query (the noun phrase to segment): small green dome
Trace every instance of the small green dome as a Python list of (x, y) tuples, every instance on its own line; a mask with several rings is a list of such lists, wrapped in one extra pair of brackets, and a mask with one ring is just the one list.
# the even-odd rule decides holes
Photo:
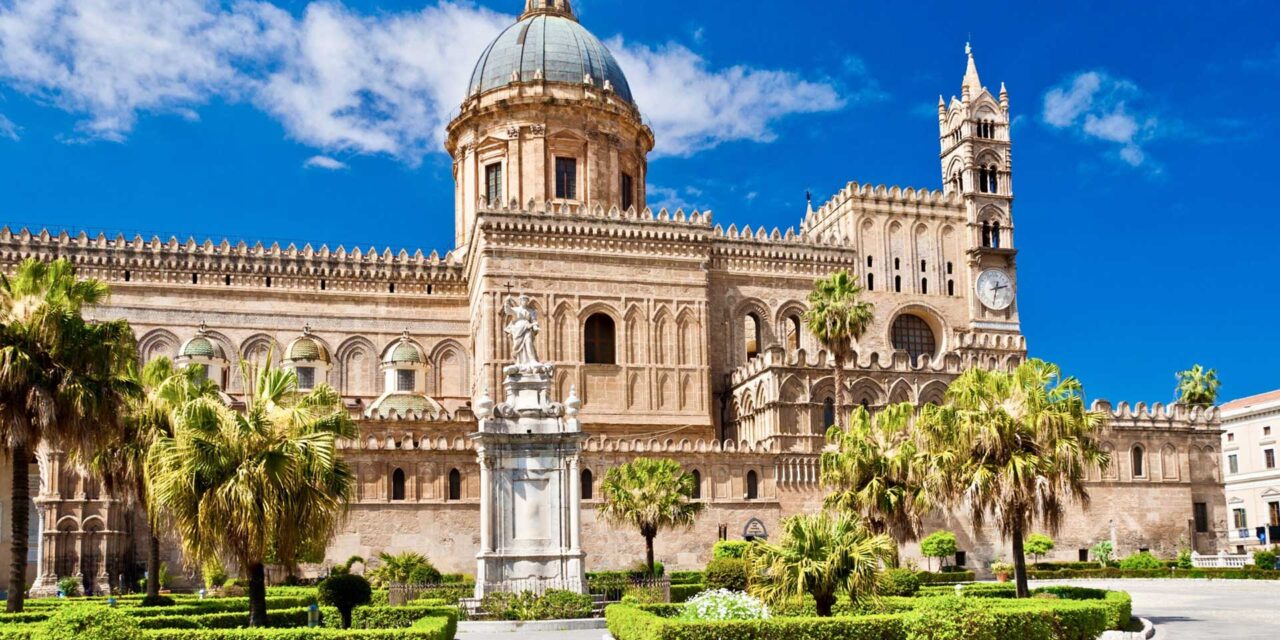
[(317, 341), (309, 337), (305, 336), (293, 341), (289, 346), (286, 352), (286, 359), (292, 361), (322, 361), (326, 363), (330, 361), (329, 355), (327, 349)]
[(391, 363), (419, 363), (423, 362), (421, 351), (411, 342), (407, 340), (401, 340), (390, 352), (384, 362)]
[(179, 353), (180, 357), (198, 357), (220, 359), (226, 359), (222, 348), (201, 334), (185, 342)]
[(408, 393), (393, 393), (382, 398), (371, 405), (368, 411), (369, 416), (387, 417), (393, 411), (399, 416), (404, 416), (412, 413), (421, 414), (437, 414), (443, 411), (443, 407), (435, 400), (427, 396)]

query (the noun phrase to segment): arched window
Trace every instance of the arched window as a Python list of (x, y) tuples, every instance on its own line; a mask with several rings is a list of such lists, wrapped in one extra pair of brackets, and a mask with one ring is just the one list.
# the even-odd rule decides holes
[(988, 192), (989, 179), (987, 167), (980, 167), (979, 172), (979, 188), (980, 192), (984, 193)]
[(801, 334), (801, 318), (797, 315), (792, 315), (787, 317), (786, 322), (789, 333), (788, 338), (788, 347), (792, 352), (800, 350)]
[(746, 489), (745, 500), (754, 500), (758, 498), (758, 477), (755, 471), (753, 470), (747, 472), (746, 479)]
[(1144, 463), (1145, 461), (1145, 455), (1144, 448), (1140, 445), (1135, 445), (1131, 451), (1132, 475), (1136, 478), (1142, 478), (1146, 476)]
[(874, 291), (875, 289), (874, 278), (874, 274), (868, 272), (867, 277), (868, 291)]
[(894, 275), (894, 288), (895, 292), (902, 292), (901, 280), (901, 276)]
[(615, 323), (611, 317), (603, 313), (597, 313), (588, 318), (584, 327), (584, 360), (586, 364), (616, 364), (615, 349)]
[(695, 500), (701, 499), (702, 495), (701, 483), (702, 481), (700, 471), (695, 469), (691, 473), (693, 480), (693, 490), (691, 498)]
[(928, 294), (928, 282), (927, 278), (921, 278), (921, 294)]
[(983, 247), (990, 247), (991, 243), (990, 224), (985, 221), (982, 224), (982, 233), (981, 242)]
[(829, 428), (835, 424), (835, 410), (834, 401), (832, 398), (828, 398), (823, 401), (823, 424), (824, 428)]
[(753, 313), (748, 313), (744, 319), (744, 341), (745, 355), (748, 360), (755, 358), (759, 353), (759, 349), (761, 342), (761, 338), (760, 319)]
[(1001, 244), (1001, 224), (997, 221), (992, 224), (991, 237), (991, 246), (994, 248), (1000, 248)]
[(391, 501), (401, 501), (405, 500), (405, 474), (402, 469), (396, 468), (393, 472), (392, 476)]
[(955, 291), (954, 280), (947, 280), (947, 296), (955, 296)]
[(582, 500), (589, 500), (593, 499), (593, 473), (588, 469), (584, 469), (581, 473), (580, 482), (581, 486), (580, 495)]
[(936, 342), (934, 334), (930, 326), (920, 317), (909, 314), (903, 314), (896, 319), (892, 326), (892, 342), (894, 349), (907, 351), (911, 362), (914, 363), (920, 355), (928, 355), (932, 357), (936, 354)]
[(997, 168), (993, 167), (989, 169), (989, 180), (990, 184), (989, 189), (989, 193), (999, 193), (998, 188), (998, 173)]
[(461, 500), (462, 480), (459, 470), (455, 468), (449, 472), (448, 481), (448, 500), (453, 501)]

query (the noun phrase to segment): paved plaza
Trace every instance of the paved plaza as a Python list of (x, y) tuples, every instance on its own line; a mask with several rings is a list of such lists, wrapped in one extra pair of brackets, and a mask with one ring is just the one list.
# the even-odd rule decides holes
[(1036, 582), (1032, 585), (1065, 584), (1127, 591), (1133, 596), (1133, 614), (1153, 620), (1157, 627), (1157, 638), (1163, 640), (1274, 640), (1280, 637), (1280, 582), (1247, 580), (1095, 580)]

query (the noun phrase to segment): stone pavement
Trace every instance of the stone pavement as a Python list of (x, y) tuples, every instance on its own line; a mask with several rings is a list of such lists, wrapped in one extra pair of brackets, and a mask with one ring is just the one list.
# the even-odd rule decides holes
[(1127, 591), (1133, 596), (1133, 615), (1149, 618), (1157, 626), (1156, 638), (1162, 640), (1275, 640), (1280, 637), (1280, 581), (1158, 579), (1154, 580), (1103, 580), (1039, 581), (1031, 583), (1033, 587), (1051, 584), (1065, 584)]

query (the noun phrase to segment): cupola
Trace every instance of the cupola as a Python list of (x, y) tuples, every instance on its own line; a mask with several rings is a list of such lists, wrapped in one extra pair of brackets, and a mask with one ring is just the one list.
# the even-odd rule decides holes
[(331, 367), (331, 358), (328, 350), (322, 342), (312, 335), (310, 324), (304, 327), (302, 336), (295, 339), (287, 346), (282, 364), (285, 368), (293, 370), (297, 376), (299, 390), (310, 390), (327, 381), (327, 376)]
[(393, 413), (399, 416), (414, 415), (434, 415), (444, 412), (443, 406), (426, 394), (426, 376), (428, 367), (422, 349), (410, 338), (407, 329), (398, 340), (387, 347), (381, 359), (381, 367), (384, 377), (384, 391), (366, 410), (366, 417), (387, 417)]
[(217, 341), (209, 337), (209, 332), (205, 323), (201, 322), (195, 336), (186, 341), (179, 350), (175, 363), (178, 367), (183, 368), (194, 365), (200, 367), (205, 378), (212, 381), (222, 389), (226, 388), (226, 375), (228, 371), (228, 362), (225, 351)]

